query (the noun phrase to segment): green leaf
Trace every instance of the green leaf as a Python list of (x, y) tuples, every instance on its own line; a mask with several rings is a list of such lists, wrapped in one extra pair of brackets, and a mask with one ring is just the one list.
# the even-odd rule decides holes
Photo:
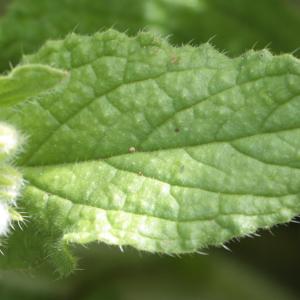
[(15, 68), (9, 75), (5, 76), (0, 76), (0, 106), (8, 106), (16, 104), (21, 101), (25, 100), (30, 97), (35, 96), (40, 93), (52, 88), (56, 85), (61, 81), (67, 77), (67, 72), (61, 70), (57, 70), (48, 66), (38, 65), (27, 65)]
[(9, 62), (16, 63), (21, 55), (35, 50), (44, 42), (50, 38), (59, 38), (74, 30), (79, 33), (91, 33), (103, 28), (113, 28), (133, 34), (146, 27), (165, 35), (169, 35), (172, 42), (178, 45), (189, 42), (202, 43), (214, 37), (214, 44), (221, 49), (227, 50), (232, 55), (237, 55), (256, 45), (260, 48), (270, 45), (271, 49), (280, 52), (291, 52), (300, 47), (299, 35), (300, 19), (300, 11), (298, 6), (279, 0), (233, 0), (229, 1), (217, 0), (147, 0), (143, 1), (137, 0), (99, 0), (95, 1), (87, 0), (45, 0), (41, 1), (29, 0), (14, 0), (9, 6), (0, 24), (0, 63), (1, 69), (7, 69)]
[(55, 90), (21, 103), (1, 115), (30, 137), (27, 147), (16, 161), (28, 183), (20, 203), (32, 218), (32, 228), (47, 245), (45, 250), (62, 272), (71, 270), (74, 262), (68, 251), (67, 243), (82, 244), (97, 240), (116, 245), (130, 245), (142, 250), (166, 253), (194, 252), (210, 245), (221, 245), (232, 238), (252, 234), (258, 229), (289, 221), (300, 212), (300, 61), (290, 55), (273, 56), (268, 51), (248, 52), (238, 58), (230, 59), (206, 43), (197, 48), (186, 46), (179, 48), (172, 47), (165, 41), (149, 33), (141, 33), (133, 39), (114, 31), (108, 31), (88, 37), (72, 34), (62, 41), (50, 41), (36, 54), (25, 58), (23, 64), (45, 64), (70, 72), (69, 80), (61, 82)]

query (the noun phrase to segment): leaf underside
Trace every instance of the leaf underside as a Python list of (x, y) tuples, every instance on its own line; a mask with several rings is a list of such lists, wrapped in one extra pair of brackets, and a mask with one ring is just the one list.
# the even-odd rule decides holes
[[(69, 35), (64, 41), (48, 41), (36, 55), (24, 57), (23, 65), (40, 64), (67, 71), (70, 75), (56, 89), (0, 112), (1, 117), (23, 131), (29, 137), (28, 144), (16, 163), (23, 172), (27, 184), (20, 203), (32, 217), (33, 228), (49, 241), (55, 241), (55, 249), (61, 249), (69, 242), (82, 244), (97, 240), (116, 245), (130, 245), (142, 250), (166, 253), (178, 253), (193, 252), (210, 245), (220, 245), (232, 238), (252, 234), (258, 229), (289, 221), (300, 212), (300, 61), (289, 55), (273, 56), (267, 51), (249, 52), (233, 60), (220, 53), (207, 43), (197, 48), (186, 46), (177, 49), (151, 33), (140, 33), (135, 39), (111, 30), (91, 36)], [(57, 255), (53, 253), (54, 260), (61, 264)], [(67, 249), (62, 261), (69, 255)]]

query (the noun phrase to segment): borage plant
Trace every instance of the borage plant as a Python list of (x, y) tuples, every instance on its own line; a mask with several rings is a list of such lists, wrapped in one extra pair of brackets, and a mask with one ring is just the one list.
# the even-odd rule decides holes
[[(300, 213), (300, 61), (291, 55), (274, 56), (266, 50), (248, 52), (236, 58), (229, 58), (206, 43), (196, 47), (189, 46), (175, 47), (156, 34), (142, 32), (133, 38), (113, 30), (87, 36), (70, 34), (64, 40), (48, 41), (36, 54), (23, 57), (22, 62), (6, 76), (0, 77), (0, 148), (1, 162), (0, 185), (0, 229), (1, 241), (9, 235), (6, 246), (1, 248), (5, 255), (1, 259), (1, 265), (9, 268), (38, 266), (45, 259), (63, 275), (73, 271), (76, 260), (69, 250), (72, 245), (99, 241), (120, 246), (127, 245), (146, 251), (173, 254), (201, 251), (211, 245), (220, 246), (231, 239), (253, 234), (259, 229), (290, 221)], [(18, 205), (29, 218), (24, 230), (9, 233), (8, 225), (23, 221), (22, 214), (18, 213)], [(21, 140), (21, 150), (17, 151), (17, 141)]]

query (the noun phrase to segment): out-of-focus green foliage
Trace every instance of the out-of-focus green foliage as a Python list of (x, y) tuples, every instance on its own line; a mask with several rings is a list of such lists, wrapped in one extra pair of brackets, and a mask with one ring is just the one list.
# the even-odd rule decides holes
[[(27, 299), (32, 300), (44, 299), (55, 300), (75, 299), (86, 300), (97, 300), (101, 299), (110, 300), (150, 300), (154, 299), (161, 300), (248, 300), (297, 300), (294, 296), (287, 291), (245, 265), (239, 263), (231, 258), (216, 253), (210, 257), (201, 256), (185, 257), (178, 259), (167, 257), (162, 258), (146, 255), (139, 257), (136, 252), (127, 250), (123, 253), (115, 249), (102, 249), (97, 247), (95, 254), (92, 250), (89, 256), (85, 258), (85, 263), (88, 269), (64, 281), (50, 283), (44, 278), (28, 278), (10, 273), (2, 273), (0, 287), (0, 299), (11, 300)], [(27, 298), (22, 297), (27, 294)]]
[(81, 33), (92, 33), (100, 29), (114, 27), (119, 30), (134, 34), (138, 31), (145, 28), (154, 30), (165, 35), (169, 35), (172, 42), (178, 45), (189, 42), (195, 44), (202, 43), (212, 38), (215, 45), (221, 50), (227, 51), (231, 55), (237, 55), (252, 47), (262, 48), (266, 46), (277, 52), (291, 52), (300, 46), (300, 10), (298, 6), (292, 4), (288, 5), (284, 0), (187, 0), (100, 0), (96, 1), (84, 0), (12, 0), (0, 24), (0, 69), (7, 69), (9, 60), (15, 65), (22, 53), (28, 53), (34, 51), (46, 40), (52, 38), (61, 38), (72, 30)]

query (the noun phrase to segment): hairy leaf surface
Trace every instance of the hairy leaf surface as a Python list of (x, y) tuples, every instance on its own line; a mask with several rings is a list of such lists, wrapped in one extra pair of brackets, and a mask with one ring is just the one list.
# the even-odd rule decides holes
[[(197, 48), (186, 46), (179, 48), (172, 47), (165, 41), (149, 33), (142, 33), (133, 39), (111, 30), (88, 37), (72, 34), (62, 41), (49, 41), (37, 54), (24, 58), (23, 65), (42, 64), (69, 71), (70, 76), (51, 92), (21, 103), (3, 114), (7, 121), (22, 129), (29, 137), (28, 145), (17, 161), (28, 183), (20, 203), (32, 217), (32, 226), (50, 243), (55, 243), (51, 254), (57, 265), (65, 267), (68, 256), (67, 243), (87, 243), (96, 240), (118, 245), (130, 245), (142, 250), (166, 253), (178, 253), (193, 252), (210, 245), (220, 245), (232, 238), (254, 233), (257, 229), (288, 221), (300, 213), (300, 61), (290, 55), (272, 56), (268, 51), (248, 52), (238, 58), (230, 59), (206, 43)], [(58, 257), (56, 249), (65, 255)]]

